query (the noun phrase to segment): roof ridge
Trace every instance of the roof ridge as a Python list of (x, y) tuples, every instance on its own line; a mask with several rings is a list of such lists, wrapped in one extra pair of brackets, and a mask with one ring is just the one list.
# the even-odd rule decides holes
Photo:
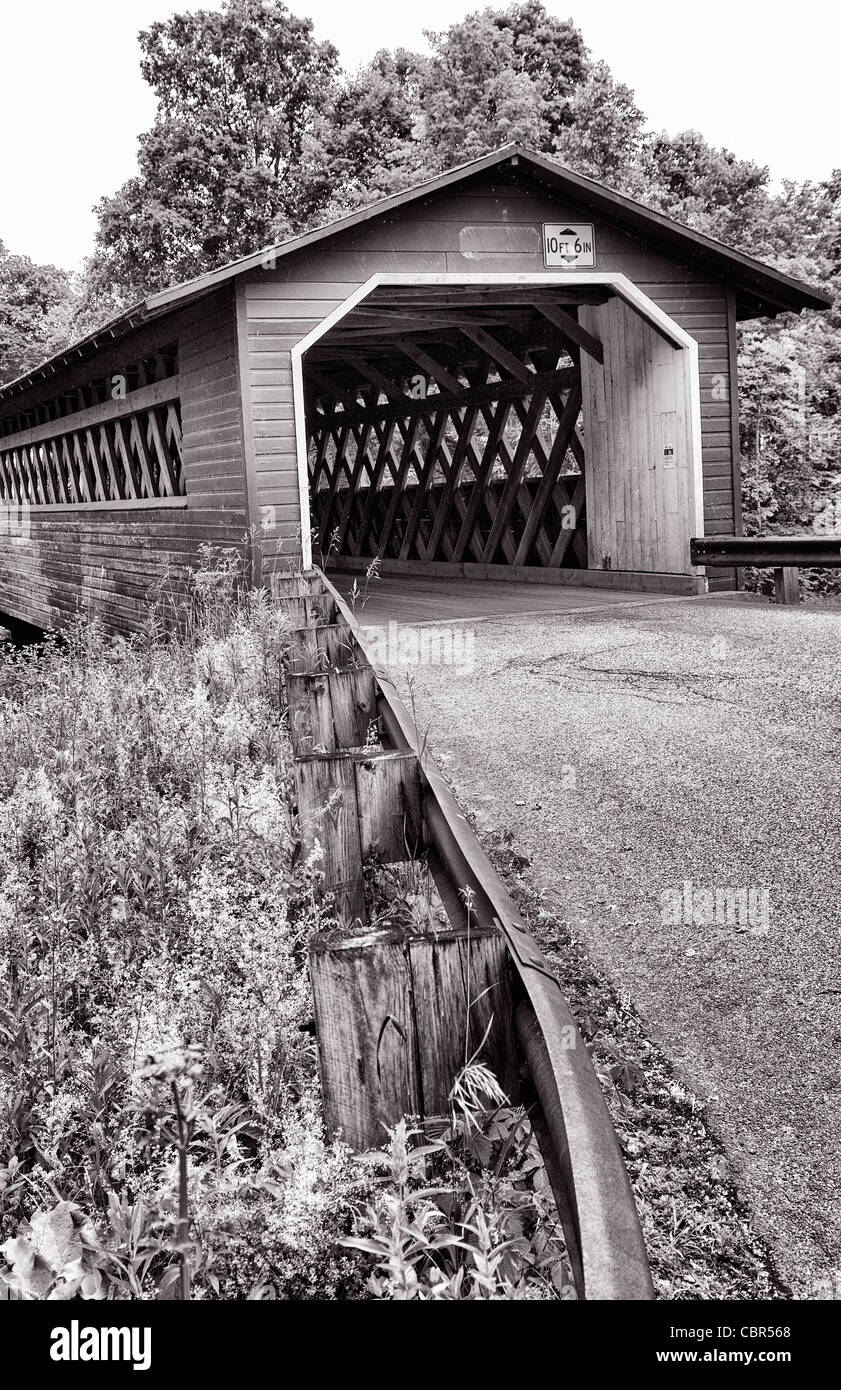
[(588, 199), (603, 216), (645, 233), (665, 247), (682, 247), (686, 258), (715, 263), (725, 280), (735, 281), (760, 306), (774, 305), (773, 313), (832, 307), (833, 299), (824, 292), (679, 221), (588, 176), (576, 173), (558, 160), (515, 142), (510, 142), (474, 159), (461, 163), (409, 187), (279, 243), (270, 244), (206, 273), (152, 294), (131, 309), (9, 383), (0, 387), (0, 400), (56, 370), (69, 356), (97, 346), (97, 339), (105, 334), (115, 338), (149, 317), (157, 316), (206, 294), (226, 282), (265, 266), (268, 256), (279, 260), (318, 242), (448, 188), (489, 169), (526, 166), (556, 183), (567, 197)]

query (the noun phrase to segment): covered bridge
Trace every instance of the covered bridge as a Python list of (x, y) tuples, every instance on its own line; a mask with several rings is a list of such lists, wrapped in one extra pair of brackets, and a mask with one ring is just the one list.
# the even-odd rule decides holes
[(338, 570), (363, 569), (377, 555), (383, 572), (543, 581), (687, 593), (736, 584), (735, 571), (704, 572), (689, 563), (689, 537), (740, 532), (736, 320), (829, 306), (825, 295), (529, 151), (510, 146), (328, 225), (154, 296), (0, 391), (0, 613), (42, 626), (96, 612), (114, 630), (132, 631), (143, 623), (150, 588), (165, 574), (177, 585), (203, 542), (245, 548), (256, 580), (302, 560)]

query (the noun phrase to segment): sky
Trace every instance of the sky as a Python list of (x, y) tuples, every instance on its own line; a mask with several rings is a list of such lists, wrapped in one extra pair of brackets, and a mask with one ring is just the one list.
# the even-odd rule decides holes
[[(820, 180), (841, 165), (841, 8), (835, 0), (710, 0), (693, 5), (667, 0), (546, 0), (547, 10), (576, 22), (593, 54), (609, 63), (615, 77), (632, 87), (652, 129), (672, 132), (695, 127), (711, 142), (769, 166), (773, 179)], [(154, 21), (190, 9), (221, 7), (221, 0), (0, 0), (0, 238), (9, 250), (75, 270), (92, 248), (96, 220), (92, 208), (100, 197), (111, 194), (136, 170), (136, 137), (153, 123), (155, 100), (139, 74), (138, 31)], [(290, 10), (313, 19), (317, 38), (332, 39), (346, 68), (353, 69), (383, 47), (425, 48), (423, 29), (442, 30), (488, 0), (424, 0), (416, 5), (384, 0), (286, 0)]]

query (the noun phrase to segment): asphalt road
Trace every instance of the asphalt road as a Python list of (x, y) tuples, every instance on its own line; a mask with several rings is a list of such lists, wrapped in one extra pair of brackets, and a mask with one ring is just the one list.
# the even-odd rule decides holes
[[(808, 1297), (817, 1280), (835, 1273), (841, 1291), (841, 913), (839, 905), (839, 824), (841, 764), (841, 609), (779, 609), (765, 603), (687, 600), (558, 616), (506, 617), (473, 623), (475, 669), (438, 664), (413, 668), (411, 700), (417, 719), (465, 807), (477, 813), (479, 830), (511, 825), (552, 910), (573, 925), (598, 967), (629, 995), (696, 1095), (709, 1101), (709, 1118), (727, 1146), (733, 1172), (795, 1293)], [(727, 916), (726, 888), (748, 893), (747, 909), (734, 897)], [(392, 671), (406, 699), (405, 672)]]

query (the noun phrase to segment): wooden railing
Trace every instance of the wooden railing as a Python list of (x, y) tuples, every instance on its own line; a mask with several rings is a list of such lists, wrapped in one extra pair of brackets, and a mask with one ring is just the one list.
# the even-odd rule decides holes
[[(579, 1298), (646, 1301), (654, 1296), (645, 1246), (622, 1154), (590, 1056), (554, 974), (465, 819), (387, 673), (368, 660), (362, 628), (326, 576), (320, 571), (279, 581), (274, 590), (293, 623), (286, 680), (304, 852), (310, 854), (306, 823), (317, 825), (324, 875), (344, 920), (358, 924), (364, 910), (362, 863), (372, 851), (385, 861), (423, 852), (453, 932), (481, 933), (502, 936), (510, 962), (509, 1017), (501, 1021), (501, 1033), (516, 1053), (500, 1059), (507, 1075), (526, 1073), (520, 1096), (527, 1108), (557, 1202)], [(336, 1056), (345, 1093), (357, 1084), (355, 1059), (337, 1046), (337, 1009), (322, 1009), (323, 1037), (316, 1004), (316, 1029), (322, 1056), (327, 1042)], [(377, 1038), (376, 1066), (358, 1070), (379, 1073), (383, 1031), (359, 999), (347, 1006), (357, 1019), (364, 1018)], [(380, 744), (359, 748), (375, 721)], [(379, 981), (389, 999), (394, 996), (387, 983)], [(326, 1095), (332, 1088), (322, 1066)]]
[(182, 441), (178, 375), (139, 389), (120, 399), (98, 404), (56, 420), (0, 438), (0, 500), (19, 505), (66, 505), (139, 500), (182, 496), (185, 492), (182, 464)]

